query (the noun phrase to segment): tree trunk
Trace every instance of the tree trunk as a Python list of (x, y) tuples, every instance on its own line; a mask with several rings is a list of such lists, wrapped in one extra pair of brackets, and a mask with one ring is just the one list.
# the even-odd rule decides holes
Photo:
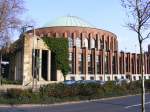
[(2, 52), (0, 52), (0, 85), (2, 85), (2, 64), (1, 66), (2, 60)]
[(142, 110), (140, 111), (145, 112), (145, 90), (144, 79), (145, 81), (144, 76), (144, 72), (145, 74), (144, 69), (144, 57), (143, 53), (142, 42), (139, 43), (140, 47), (140, 53), (141, 57), (140, 55), (141, 65), (141, 71), (142, 81), (141, 79), (142, 84), (141, 95), (141, 102), (142, 106), (141, 104), (142, 108), (141, 106)]
[(66, 81), (66, 75), (62, 75), (64, 76), (64, 81)]

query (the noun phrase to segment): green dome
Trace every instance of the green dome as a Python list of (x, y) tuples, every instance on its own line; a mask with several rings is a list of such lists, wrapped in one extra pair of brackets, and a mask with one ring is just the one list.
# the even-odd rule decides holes
[(89, 27), (94, 28), (92, 25), (86, 22), (80, 18), (75, 16), (64, 16), (59, 18), (58, 18), (55, 20), (47, 24), (46, 23), (46, 27), (62, 26), (72, 26), (85, 27)]

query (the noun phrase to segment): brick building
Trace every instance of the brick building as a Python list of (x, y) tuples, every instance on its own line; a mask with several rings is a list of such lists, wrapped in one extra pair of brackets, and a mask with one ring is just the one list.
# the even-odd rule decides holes
[[(131, 80), (138, 80), (141, 78), (140, 74), (141, 72), (140, 65), (140, 55), (135, 53), (126, 52), (118, 51), (118, 42), (117, 37), (114, 33), (94, 27), (81, 19), (77, 17), (71, 16), (67, 16), (59, 18), (47, 25), (47, 27), (39, 28), (35, 29), (36, 37), (33, 38), (33, 30), (28, 32), (24, 37), (20, 37), (16, 42), (19, 50), (16, 51), (14, 56), (10, 63), (11, 67), (10, 70), (11, 78), (15, 80), (21, 80), (25, 83), (32, 81), (33, 67), (33, 47), (35, 50), (35, 55), (39, 57), (40, 61), (40, 65), (36, 72), (39, 81), (59, 81), (63, 80), (63, 76), (59, 70), (54, 71), (53, 62), (53, 58), (54, 58), (51, 54), (51, 52), (41, 39), (43, 36), (52, 37), (59, 37), (68, 38), (69, 52), (69, 62), (70, 70), (67, 76), (68, 81), (69, 80), (114, 80), (122, 78), (127, 78)], [(148, 52), (144, 52), (145, 70), (145, 78), (150, 80), (150, 46), (148, 46)]]

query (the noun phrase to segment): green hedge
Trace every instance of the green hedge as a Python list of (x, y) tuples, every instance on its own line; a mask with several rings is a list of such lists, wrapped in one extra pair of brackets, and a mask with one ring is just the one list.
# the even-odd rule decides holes
[[(68, 86), (62, 83), (57, 83), (46, 85), (40, 88), (38, 93), (34, 93), (31, 89), (27, 90), (17, 89), (8, 89), (6, 94), (1, 94), (0, 97), (0, 103), (14, 104), (23, 103), (52, 103), (68, 101), (85, 100), (95, 99), (99, 98), (110, 97), (126, 95), (131, 94), (137, 94), (141, 92), (141, 82), (139, 81), (135, 81), (128, 84), (118, 85), (114, 85), (116, 84), (112, 81), (110, 81), (102, 85), (96, 84), (90, 83), (92, 84), (79, 84), (72, 86)], [(150, 92), (150, 80), (146, 80), (145, 83), (145, 87), (147, 92)]]
[(22, 83), (22, 81), (14, 81), (3, 78), (2, 80), (2, 84), (12, 84), (21, 85)]

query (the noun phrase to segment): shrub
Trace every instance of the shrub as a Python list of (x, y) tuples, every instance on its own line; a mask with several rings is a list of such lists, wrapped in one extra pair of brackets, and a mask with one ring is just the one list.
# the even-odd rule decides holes
[[(77, 100), (83, 100), (99, 98), (105, 97), (116, 96), (131, 94), (136, 94), (140, 92), (141, 90), (141, 82), (139, 81), (135, 81), (128, 84), (116, 85), (114, 81), (110, 81), (108, 82), (107, 82), (103, 85), (101, 85), (93, 83), (83, 84), (78, 84), (73, 86), (69, 86), (62, 83), (57, 83), (46, 85), (40, 88), (39, 93), (33, 93), (31, 89), (30, 90), (14, 89), (8, 89), (7, 92), (6, 97), (2, 97), (6, 95), (1, 94), (0, 97), (0, 103), (11, 103), (9, 104), (18, 103), (51, 103), (68, 101)], [(145, 86), (147, 90), (149, 89), (150, 85), (150, 80), (146, 80), (145, 82)]]
[(115, 94), (114, 87), (116, 86), (114, 81), (109, 81), (105, 83), (104, 86), (104, 90), (105, 96), (113, 96)]
[(149, 80), (145, 80), (145, 86), (146, 90), (150, 90), (150, 78)]
[(128, 91), (129, 94), (135, 94), (140, 93), (141, 89), (141, 81), (134, 81), (126, 85), (126, 87)]
[(82, 84), (78, 86), (79, 88), (79, 93), (77, 93), (81, 96), (90, 96), (94, 94), (95, 94), (95, 88), (92, 88), (92, 84)]
[(116, 96), (119, 95), (119, 96), (122, 95), (127, 95), (128, 93), (126, 86), (128, 84), (122, 84), (124, 85), (119, 86), (121, 85), (116, 85), (114, 88), (114, 92)]
[(32, 89), (25, 89), (27, 90), (23, 90), (20, 95), (20, 97), (26, 99), (26, 98), (31, 99), (32, 98), (34, 94), (32, 93)]
[(23, 83), (20, 81), (14, 81), (6, 79), (2, 79), (2, 84), (14, 84), (19, 85)]
[(74, 88), (66, 85), (62, 83), (56, 84), (57, 83), (53, 84), (50, 84), (46, 86), (40, 88), (40, 95), (43, 96), (47, 95), (49, 97), (62, 97), (71, 96), (75, 96), (73, 95), (74, 93)]
[(8, 89), (7, 92), (7, 97), (10, 98), (19, 98), (23, 92), (23, 90), (21, 89), (11, 88), (13, 89)]

